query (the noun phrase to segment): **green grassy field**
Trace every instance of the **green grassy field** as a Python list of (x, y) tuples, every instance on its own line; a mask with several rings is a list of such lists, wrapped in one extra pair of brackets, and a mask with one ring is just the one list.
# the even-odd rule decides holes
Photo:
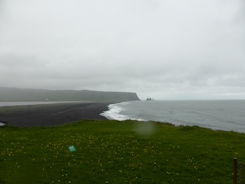
[[(114, 121), (101, 121), (83, 120), (85, 121), (76, 122), (54, 127), (47, 127), (19, 128), (11, 126), (0, 127), (0, 184), (38, 183), (42, 184), (55, 183), (73, 183), (77, 184), (82, 183), (152, 183), (161, 184), (174, 183), (189, 184), (202, 183), (211, 184), (216, 183), (225, 184), (232, 183), (233, 157), (238, 157), (240, 161), (245, 161), (245, 134), (241, 134), (232, 132), (217, 131), (196, 127), (176, 127), (169, 124), (152, 123), (129, 121), (122, 122)], [(76, 147), (76, 151), (71, 153), (68, 148), (71, 144)]]

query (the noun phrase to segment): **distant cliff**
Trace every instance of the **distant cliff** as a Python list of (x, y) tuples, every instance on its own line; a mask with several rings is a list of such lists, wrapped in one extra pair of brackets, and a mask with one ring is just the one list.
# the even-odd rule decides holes
[(101, 91), (79, 90), (54, 90), (32, 89), (28, 89), (10, 88), (0, 87), (0, 101), (77, 101), (98, 102), (117, 102), (128, 101), (139, 100), (139, 99), (136, 93), (126, 92), (107, 92)]

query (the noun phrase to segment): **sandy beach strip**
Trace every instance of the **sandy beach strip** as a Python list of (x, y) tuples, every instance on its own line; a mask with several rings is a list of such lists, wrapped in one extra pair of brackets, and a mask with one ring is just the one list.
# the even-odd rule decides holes
[(53, 126), (66, 123), (68, 122), (77, 121), (85, 119), (103, 120), (107, 119), (99, 114), (107, 110), (110, 103), (70, 103), (68, 104), (35, 105), (27, 106), (3, 107), (0, 108), (0, 122), (1, 122), (21, 127), (34, 126)]

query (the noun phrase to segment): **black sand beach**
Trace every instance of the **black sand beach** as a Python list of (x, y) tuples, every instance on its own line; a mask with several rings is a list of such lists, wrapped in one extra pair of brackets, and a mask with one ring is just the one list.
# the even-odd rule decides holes
[(70, 103), (68, 104), (60, 104), (38, 105), (25, 106), (3, 107), (0, 108), (0, 122), (18, 126), (22, 127), (31, 126), (53, 126), (66, 123), (68, 122), (81, 120), (86, 119), (104, 120), (107, 119), (99, 114), (107, 110), (109, 103)]

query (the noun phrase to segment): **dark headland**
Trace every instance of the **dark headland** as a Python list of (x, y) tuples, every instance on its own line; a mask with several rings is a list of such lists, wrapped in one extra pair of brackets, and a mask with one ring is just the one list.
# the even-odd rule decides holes
[[(139, 99), (136, 93), (120, 92), (107, 92), (93, 91), (83, 90), (79, 91), (71, 90), (48, 90), (26, 89), (8, 88), (4, 88), (0, 87), (0, 102), (9, 101), (13, 102), (18, 101), (62, 101), (75, 101), (73, 102), (56, 104), (34, 105), (21, 106), (5, 107), (0, 107), (0, 122), (23, 127), (26, 126), (54, 126), (59, 124), (63, 124), (67, 122), (83, 120), (84, 119), (103, 120), (107, 118), (100, 115), (100, 114), (108, 109), (108, 105), (113, 103), (117, 103), (125, 101), (139, 100)], [(79, 100), (80, 102), (74, 102)]]
[(121, 102), (126, 101), (139, 100), (139, 99), (136, 93), (130, 92), (112, 92), (102, 91), (80, 90), (57, 90), (35, 89), (28, 89), (12, 88), (0, 87), (0, 102), (23, 101), (74, 101), (93, 102), (97, 102), (95, 103), (102, 102)]

